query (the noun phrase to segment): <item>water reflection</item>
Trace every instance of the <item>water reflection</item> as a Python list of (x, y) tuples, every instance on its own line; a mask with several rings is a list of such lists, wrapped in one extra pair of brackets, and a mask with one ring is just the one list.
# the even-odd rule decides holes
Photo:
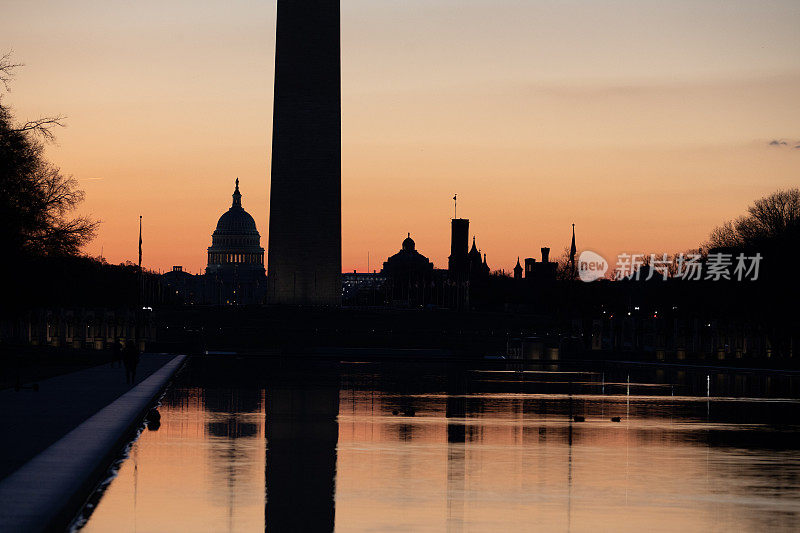
[[(538, 528), (545, 530), (796, 530), (800, 524), (800, 455), (798, 451), (798, 377), (779, 375), (691, 372), (680, 369), (613, 368), (486, 368), (380, 364), (295, 367), (251, 359), (193, 359), (163, 401), (160, 430), (143, 433), (85, 527), (90, 531), (258, 531), (333, 530), (502, 531)], [(573, 422), (574, 415), (585, 416), (585, 422)]]
[(232, 368), (206, 361), (194, 361), (178, 378), (178, 383), (162, 399), (160, 426), (158, 430), (144, 432), (131, 449), (130, 457), (122, 466), (85, 526), (85, 531), (247, 531), (263, 527), (265, 433), (264, 428), (264, 399), (260, 389), (249, 384), (239, 387)]
[(280, 369), (270, 374), (266, 389), (267, 405), (266, 428), (266, 490), (265, 531), (333, 531), (335, 515), (334, 494), (336, 468), (336, 449), (338, 440), (339, 386), (337, 373), (316, 371), (312, 374), (296, 369)]
[(464, 499), (466, 475), (465, 464), (467, 435), (466, 434), (466, 402), (466, 373), (459, 369), (453, 369), (447, 373), (447, 393), (445, 409), (445, 413), (447, 432), (447, 487), (446, 491), (447, 507), (447, 530), (456, 532), (463, 531)]

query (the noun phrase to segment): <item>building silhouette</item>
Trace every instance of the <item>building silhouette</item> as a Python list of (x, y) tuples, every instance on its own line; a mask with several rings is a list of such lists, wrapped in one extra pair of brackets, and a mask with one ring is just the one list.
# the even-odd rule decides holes
[(520, 264), (520, 261), (518, 256), (517, 261), (517, 262), (514, 268), (513, 269), (513, 276), (515, 280), (519, 280), (523, 279), (523, 268)]
[(212, 244), (207, 249), (207, 265), (205, 274), (193, 275), (183, 270), (182, 266), (173, 266), (173, 270), (162, 275), (162, 281), (174, 295), (186, 303), (220, 305), (258, 304), (264, 302), (267, 287), (264, 265), (264, 250), (260, 244), (260, 236), (253, 218), (242, 206), (242, 199), (237, 178), (230, 208), (220, 216), (212, 236)]
[(472, 246), (468, 255), (468, 271), (469, 279), (473, 281), (484, 278), (490, 274), (490, 270), (486, 261), (486, 255), (481, 256), (481, 252), (476, 245), (476, 239), (474, 235)]
[(242, 196), (239, 190), (239, 181), (237, 177), (231, 206), (219, 219), (215, 230), (212, 235), (212, 244), (207, 250), (208, 260), (206, 271), (206, 284), (210, 293), (208, 299), (212, 303), (224, 304), (259, 303), (263, 301), (265, 286), (264, 251), (260, 244), (260, 236), (253, 218), (242, 206)]
[(204, 292), (203, 280), (199, 277), (183, 270), (183, 265), (174, 265), (172, 270), (161, 275), (161, 281), (180, 301), (190, 303), (200, 303), (204, 297), (203, 290)]
[(388, 280), (387, 276), (376, 271), (370, 272), (360, 272), (354, 271), (342, 274), (342, 291), (343, 305), (375, 307), (373, 306), (384, 306), (387, 302), (386, 288)]
[(450, 279), (454, 281), (461, 279), (463, 281), (468, 275), (468, 245), (469, 219), (461, 219), (455, 218), (451, 220), (451, 252), (448, 261), (448, 271)]
[(451, 251), (448, 261), (448, 277), (450, 281), (455, 283), (468, 281), (487, 276), (490, 271), (484, 254), (483, 258), (476, 244), (476, 239), (473, 235), (472, 247), (468, 250), (469, 219), (451, 219)]
[(400, 251), (385, 260), (380, 273), (361, 273), (355, 272), (343, 274), (342, 289), (344, 304), (349, 306), (386, 305), (393, 307), (439, 307), (463, 310), (470, 308), (470, 295), (476, 287), (485, 294), (490, 275), (490, 271), (485, 254), (481, 254), (473, 237), (472, 249), (468, 248), (469, 220), (456, 218), (451, 220), (451, 249), (447, 269), (437, 269), (430, 260), (416, 249), (416, 244), (409, 233), (402, 243)]
[(451, 249), (447, 269), (437, 269), (430, 260), (416, 249), (416, 244), (409, 233), (402, 243), (400, 251), (388, 258), (384, 263), (380, 273), (349, 273), (343, 275), (343, 295), (345, 305), (386, 305), (398, 307), (443, 307), (463, 310), (471, 307), (470, 296), (476, 288), (483, 293), (487, 293), (490, 271), (486, 257), (478, 248), (474, 236), (471, 250), (468, 246), (469, 219), (451, 219)]
[(431, 284), (434, 270), (433, 265), (428, 258), (417, 251), (415, 243), (410, 234), (403, 240), (401, 250), (387, 259), (380, 273), (389, 279), (390, 287), (390, 297), (392, 302), (412, 306), (422, 305), (430, 301)]
[(532, 282), (550, 282), (555, 281), (557, 273), (558, 264), (549, 260), (550, 247), (541, 247), (541, 262), (537, 263), (536, 259), (531, 257), (525, 258), (525, 267), (524, 271), (525, 279)]
[(339, 0), (317, 0), (313, 3), (288, 0), (278, 0), (277, 20), (268, 263), (268, 301), (272, 303), (300, 305), (339, 305), (341, 301), (341, 200), (340, 15)]

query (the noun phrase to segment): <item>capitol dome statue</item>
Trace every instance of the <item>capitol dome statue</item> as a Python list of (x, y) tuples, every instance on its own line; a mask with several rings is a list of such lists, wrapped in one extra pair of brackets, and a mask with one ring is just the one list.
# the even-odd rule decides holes
[(206, 275), (212, 283), (211, 292), (211, 300), (219, 304), (261, 303), (266, 289), (266, 281), (264, 265), (264, 250), (260, 244), (260, 236), (253, 218), (242, 206), (242, 196), (239, 190), (239, 181), (237, 177), (231, 207), (219, 218), (216, 228), (212, 235), (212, 244), (208, 249), (208, 260)]

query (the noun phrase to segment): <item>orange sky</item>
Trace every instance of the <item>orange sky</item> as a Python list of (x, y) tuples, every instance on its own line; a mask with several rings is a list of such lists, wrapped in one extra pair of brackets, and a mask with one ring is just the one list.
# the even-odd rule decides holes
[[(715, 224), (741, 214), (753, 199), (800, 182), (800, 104), (800, 4), (792, 0), (710, 2), (475, 0), (385, 2), (342, 0), (343, 268), (347, 270), (373, 268), (398, 249), (408, 231), (438, 267), (446, 266), (453, 193), (459, 194), (459, 215), (469, 219), (491, 267), (510, 269), (518, 256), (537, 255), (541, 246), (551, 246), (556, 257), (569, 245), (571, 222), (576, 224), (579, 249), (594, 249), (612, 258), (618, 252), (675, 252), (698, 246)], [(229, 207), (234, 178), (240, 177), (244, 206), (255, 218), (266, 249), (274, 42), (275, 2), (148, 1), (31, 1), (9, 0), (0, 19), (0, 50), (13, 49), (15, 58), (25, 63), (4, 101), (14, 107), (20, 120), (57, 112), (69, 116), (48, 154), (64, 171), (77, 177), (88, 196), (81, 210), (103, 220), (100, 233), (86, 251), (114, 262), (136, 259), (138, 214), (144, 216), (144, 265), (163, 270), (179, 264), (193, 272), (201, 271), (217, 218)], [(767, 145), (773, 138), (788, 141), (780, 147)]]

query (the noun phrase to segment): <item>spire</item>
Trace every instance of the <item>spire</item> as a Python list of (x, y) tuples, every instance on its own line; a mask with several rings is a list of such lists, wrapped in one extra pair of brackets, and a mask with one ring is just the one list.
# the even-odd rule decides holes
[(476, 243), (476, 238), (477, 237), (473, 236), (473, 240), (472, 247), (470, 251), (472, 253), (473, 251), (477, 252)]
[(572, 266), (573, 267), (574, 267), (576, 251), (575, 232), (575, 225), (573, 222), (572, 227), (572, 239), (570, 251), (570, 262)]
[(235, 181), (235, 190), (233, 194), (233, 198), (232, 207), (241, 207), (241, 194), (239, 190), (239, 181), (238, 176)]
[(520, 263), (520, 259), (518, 255), (516, 266), (513, 269), (514, 275), (514, 279), (522, 279), (523, 275), (523, 268)]

